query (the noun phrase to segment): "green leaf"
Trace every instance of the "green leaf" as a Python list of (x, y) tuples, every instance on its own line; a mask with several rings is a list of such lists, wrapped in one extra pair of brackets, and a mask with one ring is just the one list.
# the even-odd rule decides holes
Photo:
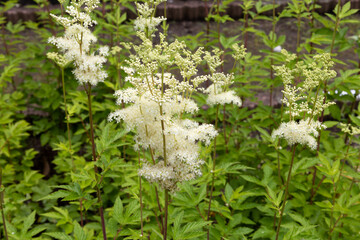
[(32, 229), (27, 233), (32, 237), (43, 231), (47, 229), (47, 227), (41, 226), (36, 226), (36, 227)]
[(230, 184), (226, 184), (225, 189), (225, 198), (227, 203), (230, 203), (231, 199), (232, 199), (233, 189)]
[(74, 226), (74, 236), (76, 239), (77, 240), (87, 240), (87, 238), (86, 234), (82, 228), (79, 224), (79, 223), (75, 221), (73, 222)]
[(40, 201), (43, 200), (55, 199), (67, 197), (70, 193), (70, 192), (62, 190), (58, 190), (60, 191), (57, 191), (46, 196), (40, 199)]
[(288, 213), (289, 216), (293, 219), (298, 222), (303, 226), (308, 226), (310, 225), (308, 221), (302, 216), (301, 215), (294, 212), (295, 213)]
[(255, 177), (254, 176), (246, 175), (242, 175), (240, 176), (246, 180), (246, 181), (254, 183), (261, 186), (264, 186), (264, 184), (259, 180)]
[(52, 232), (48, 233), (44, 233), (44, 234), (59, 240), (73, 240), (73, 238), (72, 237), (65, 234), (66, 233), (58, 232)]
[(26, 233), (31, 226), (35, 221), (35, 219), (36, 211), (33, 211), (25, 220), (23, 224), (22, 233), (22, 235)]
[(118, 223), (122, 224), (123, 222), (123, 205), (121, 200), (120, 197), (117, 197), (115, 201), (114, 208), (114, 215), (113, 215), (115, 219), (116, 219)]
[(261, 226), (253, 235), (253, 239), (264, 238), (268, 238), (274, 236), (275, 232), (274, 231), (269, 229), (264, 226)]
[(325, 121), (323, 124), (328, 128), (330, 128), (338, 124), (340, 122), (336, 121)]
[(360, 126), (360, 118), (358, 117), (352, 116), (354, 115), (349, 115), (350, 118), (352, 122), (358, 126), (359, 128)]

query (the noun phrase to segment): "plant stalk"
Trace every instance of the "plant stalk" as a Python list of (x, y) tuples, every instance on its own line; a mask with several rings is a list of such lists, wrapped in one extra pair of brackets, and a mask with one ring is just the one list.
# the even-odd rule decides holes
[[(95, 148), (94, 136), (93, 119), (91, 101), (91, 85), (92, 84), (88, 83), (88, 90), (86, 90), (86, 86), (84, 85), (88, 98), (89, 120), (90, 118), (90, 129), (91, 145), (92, 149), (93, 161), (96, 162), (97, 160)], [(98, 185), (98, 169), (96, 165), (94, 165), (95, 176), (96, 182), (96, 191), (98, 200), (99, 208), (99, 212), (101, 220), (102, 231), (104, 240), (107, 240), (105, 222), (103, 210), (101, 195), (100, 189)]]
[[(211, 205), (214, 188), (215, 176), (216, 151), (216, 140), (217, 138), (215, 136), (214, 141), (214, 146), (213, 161), (212, 176), (211, 191), (210, 189), (209, 203), (207, 215), (207, 221), (209, 221), (210, 217), (210, 215)], [(218, 123), (219, 108), (219, 104), (218, 103), (216, 110), (215, 128), (216, 129), (217, 129)], [(211, 239), (210, 238), (210, 226), (207, 232), (207, 240)]]
[[(310, 37), (312, 40), (314, 27), (315, 26), (314, 21), (314, 15), (316, 3), (316, 0), (313, 0), (312, 3), (311, 17), (310, 21), (311, 35)], [(310, 43), (310, 54), (313, 54), (314, 49), (314, 45), (312, 41)]]
[[(140, 175), (139, 178), (139, 193), (140, 209), (140, 213), (141, 229), (141, 236), (143, 236), (143, 209), (142, 192), (142, 180)], [(141, 167), (140, 154), (139, 149), (138, 154), (138, 158), (139, 170)]]
[(64, 77), (64, 68), (61, 68), (62, 82), (63, 94), (64, 104), (65, 112), (67, 123), (67, 131), (68, 139), (70, 154), (72, 162), (72, 169), (75, 170), (74, 160), (72, 154), (72, 146), (70, 132), (69, 116), (66, 102), (66, 93)]
[[(273, 82), (274, 78), (273, 69), (274, 60), (272, 56), (270, 59), (270, 75), (271, 83), (270, 90), (270, 94), (269, 99), (270, 97), (269, 104), (271, 108), (273, 104), (273, 90), (274, 86)], [(272, 12), (273, 16), (272, 27), (272, 33), (271, 40), (272, 44), (274, 42), (275, 30), (276, 23), (275, 16), (275, 0), (273, 0), (272, 5), (273, 7)], [(272, 54), (274, 50), (274, 45), (271, 49), (271, 54)]]
[(293, 147), (292, 152), (292, 158), (291, 160), (290, 167), (286, 183), (285, 193), (284, 198), (283, 205), (280, 214), (280, 216), (277, 228), (276, 235), (276, 240), (278, 240), (281, 224), (285, 207), (288, 196), (289, 195), (288, 192), (289, 183), (291, 179), (291, 174), (293, 166), (295, 154), (295, 152), (297, 144), (296, 143)]
[[(0, 206), (2, 218), (4, 229), (4, 231), (5, 239), (8, 240), (8, 234), (6, 224), (4, 209), (4, 191), (6, 190), (0, 190)], [(0, 167), (0, 188), (3, 188), (2, 181), (2, 167)]]
[[(169, 196), (168, 189), (165, 189), (165, 198), (164, 215), (163, 236), (163, 240), (166, 240), (167, 238), (167, 232), (168, 218), (168, 214)], [(164, 165), (166, 168), (167, 164), (166, 143), (165, 130), (165, 124), (163, 118), (161, 121), (162, 134), (163, 144), (163, 149)], [(162, 90), (162, 98), (164, 94), (164, 69), (162, 68), (161, 86)], [(160, 115), (163, 116), (163, 107), (161, 103), (160, 106)], [(166, 10), (166, 5), (165, 8)]]

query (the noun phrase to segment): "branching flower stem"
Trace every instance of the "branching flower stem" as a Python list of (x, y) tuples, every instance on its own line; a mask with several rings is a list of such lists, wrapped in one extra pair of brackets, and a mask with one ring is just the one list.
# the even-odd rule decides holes
[[(274, 75), (273, 70), (274, 60), (272, 56), (270, 59), (270, 74), (271, 84), (270, 89), (269, 104), (271, 108), (273, 104), (273, 93), (274, 83), (273, 85)], [(272, 44), (274, 42), (275, 32), (276, 21), (275, 17), (275, 0), (273, 0), (272, 5), (272, 33), (271, 40)], [(270, 51), (271, 51), (271, 55), (272, 54), (274, 50), (273, 46)]]
[[(311, 34), (310, 39), (312, 39), (314, 33), (315, 32), (311, 30), (314, 30), (314, 25), (315, 27), (314, 20), (314, 15), (316, 3), (316, 0), (313, 0), (312, 2), (312, 6), (310, 20)], [(314, 48), (314, 43), (312, 42), (310, 42), (310, 54), (313, 54)]]
[[(207, 215), (207, 220), (208, 222), (210, 218), (210, 214), (212, 199), (214, 189), (215, 177), (215, 170), (216, 164), (215, 166), (216, 160), (216, 140), (217, 138), (215, 136), (214, 141), (214, 145), (213, 160), (212, 177), (211, 189), (210, 190), (209, 203)], [(218, 126), (219, 104), (218, 103), (216, 110), (215, 128), (216, 130)], [(207, 240), (211, 239), (210, 238), (210, 228), (209, 226), (207, 233)]]
[[(168, 216), (168, 212), (169, 196), (168, 189), (165, 189), (165, 201), (164, 214), (163, 233), (163, 239), (166, 240), (167, 238), (167, 230)], [(162, 136), (163, 142), (163, 149), (164, 165), (166, 168), (167, 164), (166, 145), (165, 128), (165, 124), (163, 119), (161, 119)], [(162, 92), (162, 96), (163, 98), (164, 90), (164, 68), (162, 68), (161, 82)], [(163, 116), (163, 107), (161, 103), (160, 106), (160, 116)]]
[(67, 131), (68, 139), (70, 154), (72, 162), (72, 169), (75, 170), (74, 159), (73, 161), (72, 150), (72, 146), (70, 132), (70, 126), (69, 121), (70, 119), (67, 107), (66, 100), (66, 93), (64, 77), (64, 68), (61, 68), (62, 84), (63, 92), (63, 96), (65, 112), (67, 123)]
[(4, 235), (6, 240), (8, 240), (8, 236), (6, 224), (5, 218), (4, 207), (4, 189), (2, 183), (2, 167), (0, 167), (0, 206), (2, 218), (4, 229)]
[[(139, 178), (139, 193), (140, 209), (140, 213), (141, 229), (141, 234), (143, 237), (143, 209), (142, 192), (142, 180), (140, 175)], [(138, 152), (138, 160), (139, 168), (141, 167), (140, 156), (140, 151), (139, 153), (140, 149)]]
[[(159, 197), (158, 190), (156, 186), (155, 187), (155, 191), (157, 203), (160, 214), (161, 225), (160, 223), (159, 225), (160, 231), (163, 232), (164, 226), (163, 218), (161, 214), (162, 212), (162, 210)], [(154, 156), (152, 147), (149, 144), (149, 149), (152, 161), (152, 162), (154, 165), (156, 164)], [(149, 136), (148, 131), (148, 127), (145, 123), (146, 135), (148, 138)], [(140, 111), (142, 115), (142, 108), (140, 105)], [(157, 220), (157, 215), (155, 212), (155, 214)], [(149, 89), (151, 89), (150, 87)]]
[(280, 214), (279, 222), (278, 222), (276, 234), (276, 240), (278, 240), (279, 236), (280, 229), (282, 220), (285, 207), (287, 199), (288, 199), (288, 191), (289, 183), (291, 179), (291, 174), (293, 166), (295, 156), (295, 152), (297, 144), (294, 144), (292, 148), (292, 155), (289, 172), (288, 175), (286, 183), (285, 192), (282, 208)]
[[(87, 94), (88, 98), (88, 108), (89, 112), (90, 128), (91, 145), (92, 149), (93, 161), (96, 162), (97, 160), (95, 148), (94, 136), (93, 121), (92, 109), (91, 100), (91, 85), (92, 84), (88, 83), (88, 89), (84, 83), (84, 88)], [(96, 191), (98, 200), (99, 208), (99, 212), (101, 220), (102, 229), (103, 235), (103, 240), (107, 240), (106, 234), (105, 219), (104, 220), (103, 206), (100, 189), (98, 185), (99, 184), (98, 179), (98, 169), (96, 165), (94, 165), (95, 176), (96, 182)]]
[(297, 14), (297, 40), (296, 44), (297, 50), (296, 49), (297, 55), (298, 58), (299, 54), (300, 40), (301, 34), (300, 36), (301, 30), (301, 15), (300, 6), (300, 2), (298, 2), (296, 3), (299, 10), (299, 12)]

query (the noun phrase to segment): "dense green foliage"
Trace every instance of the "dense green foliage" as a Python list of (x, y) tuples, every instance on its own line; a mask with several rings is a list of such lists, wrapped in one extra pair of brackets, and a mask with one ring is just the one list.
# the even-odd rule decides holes
[[(225, 64), (217, 69), (221, 72), (234, 73), (235, 81), (232, 88), (245, 104), (241, 107), (232, 104), (208, 106), (204, 93), (194, 93), (193, 97), (201, 109), (192, 118), (201, 123), (213, 124), (219, 133), (209, 146), (202, 146), (200, 156), (206, 162), (202, 167), (202, 177), (178, 184), (178, 191), (169, 194), (167, 225), (167, 239), (222, 239), (226, 240), (249, 239), (339, 239), (356, 240), (360, 239), (359, 134), (341, 131), (340, 123), (360, 127), (360, 106), (357, 97), (360, 93), (360, 61), (342, 61), (336, 56), (343, 51), (353, 51), (354, 59), (360, 59), (360, 35), (348, 36), (349, 25), (359, 22), (352, 17), (358, 11), (350, 8), (350, 1), (344, 4), (339, 3), (332, 12), (322, 15), (316, 13), (316, 0), (292, 0), (282, 12), (275, 14), (275, 1), (264, 2), (251, 0), (240, 1), (245, 14), (242, 19), (233, 19), (224, 12), (232, 0), (214, 2), (209, 10), (207, 30), (195, 36), (179, 36), (192, 51), (202, 47), (208, 51), (220, 47)], [(124, 49), (109, 55), (105, 67), (109, 78), (95, 87), (79, 86), (72, 73), (73, 66), (69, 63), (63, 70), (46, 57), (46, 53), (57, 49), (46, 42), (50, 36), (61, 36), (64, 30), (50, 16), (47, 0), (36, 0), (39, 10), (38, 22), (7, 22), (2, 14), (15, 6), (16, 0), (9, 0), (0, 7), (1, 45), (0, 64), (0, 175), (1, 239), (52, 239), (77, 240), (104, 239), (102, 223), (106, 226), (107, 239), (163, 239), (166, 192), (155, 183), (150, 183), (138, 175), (140, 156), (151, 161), (152, 151), (134, 151), (134, 131), (126, 131), (125, 123), (107, 122), (108, 114), (123, 106), (116, 106), (114, 92), (131, 86), (123, 80), (127, 75), (121, 67), (130, 54)], [(296, 62), (303, 60), (309, 65), (316, 53), (330, 53), (335, 64), (336, 77), (323, 82), (309, 93), (309, 99), (322, 93), (326, 99), (336, 103), (314, 117), (328, 127), (320, 131), (315, 151), (298, 144), (291, 146), (285, 140), (272, 138), (271, 133), (284, 121), (290, 121), (285, 105), (275, 101), (274, 93), (283, 87), (282, 76), (276, 74), (273, 67), (286, 64), (289, 69), (296, 69)], [(134, 5), (127, 0), (108, 1), (92, 13), (97, 22), (94, 31), (102, 45), (124, 47), (121, 42), (140, 42), (133, 28), (133, 20), (128, 20), (121, 7), (126, 7), (137, 13)], [(276, 24), (283, 18), (293, 18), (298, 30), (297, 41), (292, 43), (297, 49), (293, 62), (274, 49), (286, 41), (285, 34), (276, 31)], [(233, 44), (238, 43), (250, 48), (249, 33), (266, 46), (257, 56), (248, 50), (246, 56), (239, 61), (232, 60)], [(243, 24), (237, 36), (229, 36), (221, 32), (221, 25), (230, 21), (239, 21)], [(257, 28), (258, 21), (270, 22), (273, 31), (266, 32)], [(88, 105), (90, 101), (92, 105), (91, 111), (95, 137), (93, 140)], [(210, 73), (208, 65), (204, 62), (198, 67), (202, 72)], [(302, 87), (303, 76), (297, 73), (295, 83)], [(63, 8), (50, 11), (61, 16)], [(162, 29), (167, 31), (169, 22), (164, 22)], [(33, 39), (29, 41), (25, 34), (30, 32)], [(267, 103), (257, 101), (265, 95)], [(95, 162), (91, 146), (95, 147)]]

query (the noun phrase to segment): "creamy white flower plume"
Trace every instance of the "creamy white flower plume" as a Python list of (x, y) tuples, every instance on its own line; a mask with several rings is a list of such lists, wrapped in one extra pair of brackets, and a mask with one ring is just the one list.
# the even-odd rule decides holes
[(323, 129), (327, 128), (318, 121), (311, 121), (310, 124), (308, 119), (298, 121), (297, 122), (293, 121), (281, 123), (280, 127), (272, 132), (272, 138), (274, 139), (278, 137), (285, 139), (290, 146), (296, 144), (307, 145), (311, 150), (316, 150), (317, 144), (315, 137), (317, 137), (319, 133), (318, 132), (322, 127)]
[(69, 14), (69, 18), (52, 15), (52, 17), (65, 27), (65, 32), (63, 37), (49, 37), (48, 42), (56, 46), (69, 62), (73, 61), (75, 66), (73, 73), (80, 84), (89, 83), (94, 86), (103, 81), (107, 78), (107, 73), (101, 69), (106, 61), (106, 56), (108, 56), (109, 48), (106, 46), (99, 47), (98, 54), (91, 53), (90, 49), (92, 44), (96, 43), (97, 39), (92, 33), (89, 27), (93, 26), (96, 22), (90, 18), (90, 12), (99, 5), (99, 0), (85, 0), (80, 2), (72, 1), (70, 5), (66, 8), (66, 12)]

